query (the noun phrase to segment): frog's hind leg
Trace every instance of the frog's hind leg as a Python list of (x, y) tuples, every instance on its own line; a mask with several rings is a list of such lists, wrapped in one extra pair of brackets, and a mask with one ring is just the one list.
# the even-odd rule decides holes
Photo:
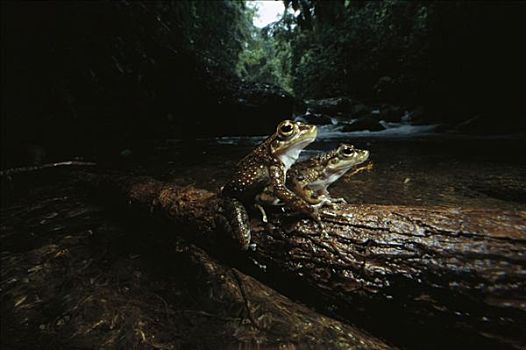
[(240, 245), (243, 250), (247, 250), (250, 246), (251, 236), (250, 227), (250, 223), (247, 211), (244, 205), (238, 200), (234, 198), (228, 197), (223, 199), (223, 206), (226, 218), (229, 225), (232, 236)]
[(320, 237), (323, 239), (329, 238), (329, 236), (324, 225), (318, 210), (317, 208), (311, 217), (317, 224), (320, 230)]
[[(317, 204), (319, 205), (314, 205), (310, 207), (312, 212), (308, 213), (300, 213), (301, 216), (314, 222), (318, 227), (320, 231), (320, 237), (323, 238), (328, 238), (329, 236), (326, 231), (325, 226), (321, 217), (319, 208), (324, 204), (322, 203)], [(297, 214), (299, 213), (294, 213)]]

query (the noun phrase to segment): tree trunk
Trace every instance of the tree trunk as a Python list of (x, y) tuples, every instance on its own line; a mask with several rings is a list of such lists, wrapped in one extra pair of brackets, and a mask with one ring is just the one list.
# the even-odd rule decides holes
[(464, 346), (521, 348), (525, 346), (523, 332), (526, 326), (526, 213), (521, 211), (503, 211), (491, 209), (467, 209), (440, 207), (414, 207), (387, 205), (345, 205), (333, 210), (324, 210), (322, 214), (324, 234), (320, 233), (320, 226), (310, 220), (278, 213), (271, 214), (267, 225), (255, 217), (252, 222), (252, 241), (258, 245), (255, 251), (244, 252), (233, 249), (223, 228), (221, 201), (215, 194), (191, 187), (180, 187), (160, 182), (150, 178), (111, 177), (99, 178), (96, 183), (108, 185), (125, 196), (131, 205), (157, 212), (177, 224), (185, 238), (204, 248), (216, 257), (228, 260), (290, 296), (298, 298), (324, 312), (360, 326), (401, 346), (435, 348), (446, 346)]

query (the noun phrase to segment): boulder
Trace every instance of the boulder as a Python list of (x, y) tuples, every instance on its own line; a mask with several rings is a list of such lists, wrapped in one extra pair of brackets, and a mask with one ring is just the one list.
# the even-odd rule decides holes
[(373, 117), (363, 117), (354, 121), (350, 124), (344, 127), (343, 130), (344, 132), (359, 131), (367, 130), (372, 131), (380, 131), (385, 129), (385, 127), (381, 124), (380, 124), (378, 120)]
[(413, 110), (407, 113), (402, 120), (403, 121), (408, 121), (412, 123), (410, 124), (420, 125), (429, 124), (433, 121), (429, 119), (431, 118), (427, 118), (425, 113), (424, 112), (424, 108), (419, 106), (420, 107), (417, 107)]
[(279, 87), (270, 84), (254, 83), (244, 83), (241, 87), (235, 94), (236, 98), (230, 101), (231, 105), (226, 104), (227, 109), (232, 110), (232, 114), (229, 119), (228, 127), (223, 132), (229, 135), (265, 135), (271, 133), (275, 130), (277, 124), (282, 120), (291, 118), (293, 113), (294, 99), (291, 95)]
[(295, 118), (295, 120), (300, 121), (311, 124), (318, 125), (328, 125), (333, 123), (331, 117), (327, 115), (323, 114), (319, 114), (307, 113), (308, 114), (301, 115)]
[[(215, 101), (201, 101), (196, 106), (202, 114), (184, 119), (184, 125), (180, 130), (197, 130), (191, 134), (187, 132), (179, 137), (185, 137), (194, 138), (196, 133), (205, 136), (267, 135), (273, 132), (280, 121), (292, 118), (295, 100), (291, 95), (279, 87), (270, 84), (247, 82), (241, 82), (233, 78), (227, 80), (221, 77), (215, 79), (224, 84), (216, 83), (210, 86), (211, 95), (219, 100), (212, 107), (207, 106)], [(207, 118), (206, 114), (221, 116), (216, 118)]]
[(500, 122), (494, 118), (490, 118), (479, 115), (477, 115), (461, 122), (451, 127), (450, 132), (464, 134), (477, 135), (481, 135), (512, 134), (518, 130), (516, 125), (504, 123)]
[(361, 103), (356, 103), (358, 104), (354, 104), (351, 109), (351, 115), (354, 116), (364, 116), (370, 114), (372, 111), (372, 109)]
[(351, 112), (352, 105), (352, 101), (348, 98), (344, 97), (334, 97), (330, 98), (315, 100), (309, 100), (305, 101), (308, 109), (311, 113), (316, 114), (326, 114), (330, 115), (345, 114)]
[(382, 120), (389, 122), (400, 122), (402, 117), (404, 114), (404, 110), (399, 106), (385, 105), (381, 105), (380, 110), (379, 119)]

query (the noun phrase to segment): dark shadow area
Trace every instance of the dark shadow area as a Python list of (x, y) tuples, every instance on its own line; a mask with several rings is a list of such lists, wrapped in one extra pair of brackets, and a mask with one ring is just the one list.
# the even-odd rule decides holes
[[(1, 2), (1, 167), (1, 188), (2, 346), (7, 349), (168, 348), (214, 349), (295, 347), (300, 348), (346, 348), (330, 327), (302, 340), (299, 333), (285, 334), (294, 318), (285, 318), (270, 330), (257, 327), (239, 289), (232, 289), (232, 266), (277, 290), (278, 309), (297, 301), (324, 317), (337, 319), (403, 349), (439, 348), (522, 348), (520, 333), (526, 320), (512, 311), (489, 321), (481, 318), (475, 326), (489, 335), (483, 338), (468, 331), (455, 315), (438, 318), (431, 307), (421, 317), (396, 317), (405, 306), (355, 293), (336, 300), (298, 277), (270, 265), (265, 273), (228, 242), (216, 242), (223, 254), (204, 253), (178, 236), (186, 229), (125, 207), (107, 192), (97, 193), (79, 181), (79, 173), (148, 176), (173, 184), (220, 192), (238, 162), (273, 132), (280, 121), (287, 119), (318, 125), (317, 139), (301, 155), (302, 159), (337, 148), (343, 142), (369, 151), (374, 170), (342, 178), (328, 189), (349, 203), (431, 207), (486, 208), (518, 212), (526, 211), (526, 141), (524, 25), (526, 1), (440, 1), (284, 0), (280, 15), (260, 29), (252, 23), (263, 4), (233, 1), (96, 1)], [(420, 308), (417, 281), (400, 277), (396, 289), (388, 292), (397, 301), (402, 300), (410, 310)], [(439, 288), (430, 290), (423, 305), (435, 298), (461, 304), (472, 315), (480, 315), (473, 301)], [(61, 161), (79, 161), (73, 165), (45, 167)], [(370, 318), (384, 310), (384, 320)]]

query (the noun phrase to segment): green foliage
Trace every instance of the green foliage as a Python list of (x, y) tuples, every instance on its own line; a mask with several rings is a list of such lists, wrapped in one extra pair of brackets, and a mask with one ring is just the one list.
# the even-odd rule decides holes
[[(235, 70), (239, 76), (250, 81), (262, 81), (277, 84), (303, 98), (318, 98), (343, 95), (364, 97), (379, 94), (386, 99), (397, 98), (392, 94), (396, 84), (405, 84), (416, 90), (418, 83), (412, 72), (423, 72), (425, 68), (421, 60), (427, 49), (425, 38), (428, 33), (428, 13), (432, 3), (405, 2), (394, 0), (388, 0), (380, 2), (356, 1), (284, 0), (286, 10), (281, 20), (260, 30), (252, 26), (248, 42), (241, 53)], [(253, 8), (249, 16), (254, 14)], [(389, 77), (396, 77), (395, 81)]]
[[(291, 57), (290, 54), (290, 43), (285, 40), (280, 40), (276, 32), (273, 24), (261, 29), (251, 25), (249, 29), (250, 34), (243, 51), (240, 53), (236, 68), (236, 72), (239, 77), (246, 81), (270, 83), (280, 86), (291, 93), (290, 68)], [(247, 14), (252, 18), (255, 14), (256, 10), (256, 6), (248, 6)]]
[(237, 63), (239, 55), (245, 43), (250, 40), (253, 12), (244, 1), (221, 0), (209, 1), (180, 0), (173, 2), (160, 2), (158, 6), (171, 8), (166, 13), (166, 18), (171, 20), (172, 24), (177, 26), (177, 31), (181, 36), (184, 45), (199, 55), (204, 56), (206, 60), (213, 61), (224, 69), (232, 71)]
[(301, 1), (284, 1), (288, 9), (295, 12), (293, 20), (296, 25), (291, 30), (292, 64), (293, 88), (295, 93), (303, 97), (310, 98), (344, 95), (357, 96), (369, 96), (382, 90), (378, 85), (382, 77), (393, 76), (404, 80), (411, 76), (411, 72), (419, 69), (419, 61), (426, 50), (427, 18), (427, 8), (432, 4), (391, 0), (379, 2), (365, 1), (329, 1), (303, 0)]
[(199, 118), (188, 118), (184, 110), (192, 110), (192, 115), (209, 115), (211, 110), (216, 111), (220, 94), (231, 97), (233, 89), (222, 82), (238, 82), (232, 76), (244, 43), (248, 38), (252, 18), (243, 1), (183, 1), (66, 1), (25, 3), (17, 2), (2, 2), (2, 145), (23, 142), (48, 145), (60, 149), (66, 144), (88, 145), (94, 140), (114, 143), (148, 135), (185, 135), (185, 123), (193, 122)]

